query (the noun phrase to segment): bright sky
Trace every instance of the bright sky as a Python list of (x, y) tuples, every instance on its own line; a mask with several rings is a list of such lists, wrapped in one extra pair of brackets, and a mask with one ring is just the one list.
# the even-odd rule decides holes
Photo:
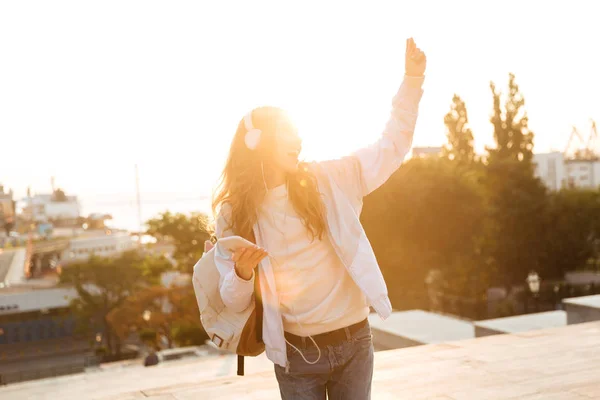
[(7, 1), (0, 3), (0, 181), (22, 196), (29, 185), (37, 192), (49, 192), (51, 175), (70, 195), (111, 197), (134, 192), (134, 163), (139, 163), (142, 193), (209, 194), (219, 173), (238, 120), (253, 106), (268, 104), (286, 107), (298, 123), (304, 141), (304, 158), (317, 159), (338, 156), (375, 140), (386, 123), (391, 99), (402, 79), (405, 39), (412, 35), (428, 56), (427, 77), (414, 144), (439, 146), (446, 140), (443, 119), (455, 91), (466, 101), (478, 149), (491, 142), (491, 126), (488, 121), (491, 108), (490, 79), (505, 89), (509, 72), (515, 72), (527, 102), (531, 128), (536, 132), (536, 152), (564, 148), (573, 123), (587, 136), (590, 117), (600, 121), (600, 40), (598, 9), (593, 1), (366, 1), (362, 2), (288, 1), (96, 1)]

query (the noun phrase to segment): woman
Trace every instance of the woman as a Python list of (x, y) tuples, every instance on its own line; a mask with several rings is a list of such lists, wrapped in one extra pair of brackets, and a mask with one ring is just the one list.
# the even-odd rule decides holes
[(282, 399), (324, 399), (327, 393), (330, 399), (370, 399), (373, 368), (373, 348), (368, 318), (370, 305), (385, 319), (392, 311), (386, 286), (371, 247), (359, 220), (363, 197), (384, 183), (401, 164), (411, 145), (424, 78), (426, 57), (410, 38), (406, 45), (405, 78), (393, 102), (392, 116), (381, 138), (374, 144), (342, 159), (308, 164), (297, 162), (302, 143), (293, 125), (282, 110), (270, 107), (256, 108), (241, 121), (233, 140), (220, 185), (213, 201), (217, 238), (235, 234), (257, 243), (256, 247), (237, 251), (233, 256), (227, 273), (221, 277), (220, 291), (223, 302), (234, 310), (242, 311), (250, 305), (254, 291), (255, 272), (259, 274), (260, 290), (264, 310), (262, 332), (267, 355), (274, 363)]

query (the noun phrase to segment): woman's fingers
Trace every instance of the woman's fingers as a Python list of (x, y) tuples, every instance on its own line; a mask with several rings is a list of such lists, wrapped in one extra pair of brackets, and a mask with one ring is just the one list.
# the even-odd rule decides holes
[(252, 264), (253, 267), (257, 265), (257, 264), (266, 256), (267, 252), (260, 248), (255, 248), (253, 249), (252, 249), (248, 257), (248, 262)]
[(258, 263), (268, 255), (268, 253), (262, 249), (258, 249), (253, 255), (251, 259), (253, 267), (254, 266), (259, 264)]
[(246, 249), (244, 248), (240, 249), (239, 249), (233, 252), (232, 259), (235, 262), (239, 262), (244, 254)]
[(243, 265), (250, 265), (253, 267), (257, 265), (263, 258), (267, 256), (267, 252), (259, 247), (254, 248), (250, 247), (251, 248), (243, 248), (235, 252), (232, 257), (232, 260), (237, 263)]

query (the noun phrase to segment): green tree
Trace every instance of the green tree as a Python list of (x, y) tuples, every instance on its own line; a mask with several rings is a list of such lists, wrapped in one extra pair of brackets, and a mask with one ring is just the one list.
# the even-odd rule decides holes
[(545, 250), (546, 227), (548, 204), (547, 189), (539, 179), (533, 176), (531, 169), (522, 161), (507, 159), (493, 161), (488, 164), (485, 180), (487, 209), (485, 246), (489, 261), (488, 267), (492, 269), (495, 283), (509, 287), (514, 284), (522, 284), (529, 271), (533, 270), (540, 271)]
[(502, 108), (502, 93), (496, 90), (496, 85), (491, 81), (490, 86), (493, 97), (493, 113), (490, 121), (493, 125), (494, 129), (494, 137), (496, 144), (496, 148), (487, 148), (491, 162), (497, 160), (505, 160), (524, 161), (527, 165), (531, 164), (533, 156), (533, 140), (534, 136), (528, 127), (528, 116), (524, 109), (525, 101), (523, 96), (520, 91), (515, 79), (515, 75), (511, 73), (509, 76), (508, 94)]
[(540, 270), (545, 251), (546, 215), (548, 202), (547, 189), (539, 179), (534, 176), (533, 153), (534, 134), (528, 129), (528, 118), (524, 107), (525, 101), (516, 83), (514, 74), (509, 74), (509, 92), (502, 107), (502, 94), (497, 91), (494, 82), (490, 84), (493, 96), (493, 113), (490, 121), (493, 125), (496, 147), (487, 147), (488, 155), (484, 184), (486, 196), (487, 210), (484, 245), (488, 263), (487, 267), (491, 269), (495, 283), (510, 286), (516, 284), (521, 284), (530, 270)]
[(164, 212), (156, 218), (147, 221), (147, 233), (157, 239), (170, 241), (175, 247), (174, 256), (180, 266), (180, 270), (187, 272), (191, 272), (192, 267), (201, 256), (204, 248), (204, 242), (210, 238), (210, 233), (208, 228), (209, 222), (208, 218), (205, 214), (194, 212), (189, 215), (178, 213), (174, 214), (169, 212)]
[(154, 332), (164, 336), (167, 340), (169, 348), (176, 342), (180, 344), (189, 344), (189, 339), (183, 333), (195, 328), (198, 335), (196, 344), (202, 344), (207, 337), (202, 328), (193, 287), (190, 282), (190, 285), (165, 287), (161, 286), (155, 286), (144, 288), (128, 298), (124, 303), (110, 312), (107, 318), (115, 329), (116, 334), (122, 339), (127, 338), (131, 331), (144, 332)]
[(445, 292), (464, 297), (473, 297), (475, 291), (482, 291), (487, 287), (479, 259), (481, 230), (484, 213), (481, 193), (478, 183), (478, 172), (466, 173), (454, 163), (442, 158), (416, 158), (408, 161), (381, 187), (366, 198), (361, 219), (390, 289), (390, 297), (395, 308), (422, 308), (428, 305), (425, 282), (430, 270), (439, 270), (444, 282)]
[(472, 164), (475, 160), (474, 139), (472, 131), (469, 127), (467, 111), (465, 103), (456, 93), (453, 98), (451, 108), (444, 118), (444, 122), (446, 126), (448, 143), (444, 146), (443, 153), (444, 156), (459, 163), (459, 165), (465, 166)]
[(128, 251), (115, 258), (104, 258), (92, 256), (89, 260), (68, 265), (62, 269), (60, 277), (61, 283), (72, 285), (80, 296), (72, 302), (71, 307), (78, 321), (79, 331), (91, 336), (95, 334), (97, 329), (103, 330), (109, 354), (120, 353), (120, 344), (118, 339), (115, 335), (115, 329), (107, 317), (112, 310), (120, 306), (137, 291), (148, 285), (157, 283), (162, 272), (171, 268), (171, 264), (164, 257), (156, 258), (144, 256), (135, 251)]
[(175, 301), (180, 311), (179, 317), (172, 327), (172, 333), (173, 339), (177, 344), (181, 346), (202, 345), (209, 338), (200, 321), (200, 314), (194, 290), (192, 284), (179, 289), (178, 297), (172, 301)]
[(546, 234), (546, 249), (541, 267), (540, 272), (545, 279), (563, 279), (566, 272), (584, 268), (589, 264), (595, 268), (599, 259), (598, 247), (600, 235), (600, 195), (599, 191), (576, 189), (565, 189), (549, 195), (549, 205)]
[(53, 194), (53, 200), (59, 202), (65, 202), (67, 201), (67, 197), (65, 193), (62, 189), (58, 188), (60, 189), (56, 189)]

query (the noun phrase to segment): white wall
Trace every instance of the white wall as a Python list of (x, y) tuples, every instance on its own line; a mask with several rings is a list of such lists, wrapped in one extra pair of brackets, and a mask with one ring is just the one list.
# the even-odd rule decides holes
[(596, 180), (594, 176), (594, 166), (595, 162), (583, 160), (568, 160), (566, 163), (566, 169), (569, 181), (577, 187), (584, 188), (591, 188), (596, 186)]
[(600, 185), (600, 162), (594, 162), (593, 165), (593, 176), (595, 181), (594, 181), (593, 185), (594, 188), (598, 188)]
[(26, 251), (24, 248), (19, 248), (21, 249), (14, 250), (15, 254), (12, 260), (11, 264), (4, 280), (4, 282), (10, 285), (18, 284), (23, 282), (26, 280), (25, 273)]
[(77, 200), (71, 200), (64, 202), (49, 202), (45, 204), (45, 212), (46, 216), (50, 219), (75, 219), (79, 217), (80, 213), (80, 208)]
[(92, 253), (98, 256), (105, 257), (115, 256), (125, 251), (133, 249), (135, 244), (130, 235), (125, 233), (118, 233), (114, 234), (93, 237), (75, 238), (70, 240), (69, 247), (63, 253), (61, 258), (64, 262), (81, 261), (86, 260), (90, 257)]
[(567, 176), (565, 166), (565, 162), (563, 154), (559, 152), (534, 154), (535, 173), (545, 184), (550, 190), (558, 190), (567, 184)]
[(47, 194), (41, 194), (21, 200), (19, 206), (23, 208), (23, 212), (26, 217), (33, 218), (35, 221), (44, 222), (50, 219), (76, 219), (80, 214), (80, 206), (76, 196), (67, 196), (67, 200), (63, 202), (52, 201), (52, 196)]
[(600, 161), (576, 160), (566, 160), (561, 152), (556, 152), (548, 153), (534, 154), (535, 175), (541, 179), (550, 190), (558, 190), (564, 187), (568, 187), (572, 184), (576, 187), (594, 189), (600, 187)]
[(5, 292), (0, 294), (0, 315), (20, 313), (40, 310), (44, 309), (61, 308), (68, 307), (72, 299), (78, 297), (76, 290), (73, 288), (54, 288), (50, 289), (46, 289), (26, 290), (14, 292)]

